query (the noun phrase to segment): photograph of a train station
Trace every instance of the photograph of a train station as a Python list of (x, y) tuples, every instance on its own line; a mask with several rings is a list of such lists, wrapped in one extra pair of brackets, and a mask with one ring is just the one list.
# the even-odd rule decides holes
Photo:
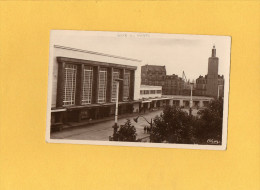
[(231, 37), (225, 36), (167, 34), (115, 32), (52, 30), (50, 40), (50, 53), (48, 91), (48, 106), (46, 138), (47, 142), (88, 144), (182, 148), (211, 149), (223, 150), (226, 148), (228, 111), (229, 78)]

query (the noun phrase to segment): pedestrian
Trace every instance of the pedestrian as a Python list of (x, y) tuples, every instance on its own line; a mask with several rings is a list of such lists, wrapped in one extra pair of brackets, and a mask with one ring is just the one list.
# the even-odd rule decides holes
[(151, 127), (147, 126), (147, 133), (150, 133), (150, 128)]
[(147, 129), (145, 125), (144, 130), (144, 134), (145, 134)]

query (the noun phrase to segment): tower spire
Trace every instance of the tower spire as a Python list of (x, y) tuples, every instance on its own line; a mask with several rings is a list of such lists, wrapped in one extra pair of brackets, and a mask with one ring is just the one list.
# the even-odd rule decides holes
[(215, 44), (213, 44), (212, 55), (211, 57), (216, 57), (216, 53)]

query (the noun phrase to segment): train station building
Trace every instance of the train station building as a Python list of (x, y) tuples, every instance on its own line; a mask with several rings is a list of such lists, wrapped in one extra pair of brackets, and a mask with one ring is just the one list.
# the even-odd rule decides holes
[(139, 112), (139, 104), (141, 101), (139, 96), (140, 80), (140, 68), (141, 60), (134, 59), (106, 54), (67, 47), (54, 45), (51, 57), (52, 64), (52, 79), (51, 83), (52, 87), (51, 118), (51, 126), (61, 125), (65, 123), (82, 122), (86, 122), (113, 116), (115, 112), (116, 96), (117, 92), (115, 79), (120, 78), (124, 80), (119, 83), (119, 115)]

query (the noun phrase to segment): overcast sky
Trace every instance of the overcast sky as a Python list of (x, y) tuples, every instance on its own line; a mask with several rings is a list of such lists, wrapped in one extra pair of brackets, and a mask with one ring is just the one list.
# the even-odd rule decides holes
[(96, 32), (74, 31), (52, 31), (52, 44), (93, 51), (142, 60), (142, 65), (148, 64), (155, 65), (165, 65), (167, 74), (169, 75), (176, 74), (182, 77), (182, 72), (185, 72), (187, 79), (193, 80), (199, 77), (199, 75), (206, 75), (208, 67), (208, 59), (211, 55), (211, 51), (214, 43), (216, 47), (217, 57), (219, 57), (219, 74), (224, 75), (226, 80), (229, 76), (230, 52), (231, 38), (224, 36), (189, 35), (159, 34), (124, 33), (110, 32)]

